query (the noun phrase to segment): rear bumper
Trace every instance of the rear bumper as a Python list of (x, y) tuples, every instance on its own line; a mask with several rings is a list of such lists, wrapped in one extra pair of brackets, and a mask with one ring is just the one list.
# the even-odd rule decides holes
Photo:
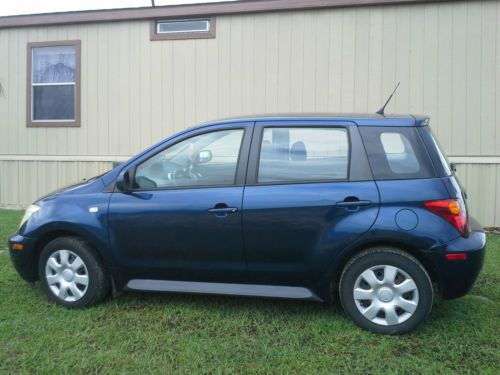
[[(37, 262), (35, 248), (35, 241), (34, 239), (15, 234), (9, 238), (8, 247), (12, 262), (16, 270), (23, 279), (29, 282), (33, 282), (38, 280)], [(23, 250), (13, 250), (13, 244), (23, 244)]]
[[(486, 247), (486, 236), (484, 232), (480, 231), (473, 231), (468, 238), (461, 237), (440, 247), (438, 251), (434, 253), (434, 262), (439, 280), (439, 290), (443, 299), (452, 299), (461, 297), (468, 293), (477, 279), (483, 265)], [(466, 259), (462, 260), (446, 260), (446, 254), (455, 254), (458, 253), (466, 253)]]

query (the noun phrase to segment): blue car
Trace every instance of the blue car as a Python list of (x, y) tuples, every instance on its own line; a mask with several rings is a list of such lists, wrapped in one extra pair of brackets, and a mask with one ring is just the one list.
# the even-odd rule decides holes
[(94, 305), (110, 294), (117, 296), (121, 290), (196, 293), (283, 298), (328, 302), (339, 299), (346, 313), (362, 328), (380, 333), (405, 333), (418, 327), (430, 313), (435, 292), (445, 299), (457, 298), (468, 292), (479, 274), (484, 258), (486, 238), (480, 224), (468, 214), (466, 194), (431, 133), (426, 117), (413, 116), (316, 114), (312, 115), (286, 115), (229, 119), (210, 123), (178, 133), (143, 152), (105, 174), (55, 192), (38, 200), (28, 208), (17, 233), (9, 239), (9, 251), (16, 269), (25, 280), (32, 282), (39, 280), (48, 298), (63, 306), (77, 308)]

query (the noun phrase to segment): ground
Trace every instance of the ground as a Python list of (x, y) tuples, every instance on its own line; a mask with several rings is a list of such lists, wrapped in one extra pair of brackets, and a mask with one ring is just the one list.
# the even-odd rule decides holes
[(307, 302), (167, 294), (142, 294), (126, 293), (116, 299), (109, 299), (97, 307), (84, 310), (69, 310), (49, 303), (38, 285), (31, 285), (21, 280), (11, 265), (4, 240), (8, 234), (14, 232), (23, 213), (13, 211), (0, 211), (0, 350), (0, 373), (65, 373), (71, 371), (78, 373), (229, 373), (269, 374), (316, 373), (451, 373), (455, 374), (478, 373), (500, 374), (500, 236), (489, 235), (486, 263), (477, 283), (468, 296), (452, 301), (437, 301), (429, 320), (416, 332), (403, 336), (382, 336), (369, 333), (354, 326), (339, 307)]

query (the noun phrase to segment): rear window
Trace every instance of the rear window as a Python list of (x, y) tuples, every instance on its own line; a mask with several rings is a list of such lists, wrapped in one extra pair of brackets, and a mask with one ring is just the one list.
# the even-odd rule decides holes
[(430, 178), (435, 177), (435, 173), (432, 163), (422, 142), (415, 128), (411, 127), (359, 127), (366, 149), (372, 171), (375, 179), (401, 179)]

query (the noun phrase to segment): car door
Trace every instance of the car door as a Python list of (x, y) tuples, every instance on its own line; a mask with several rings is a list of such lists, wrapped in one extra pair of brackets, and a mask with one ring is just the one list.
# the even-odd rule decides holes
[(377, 216), (379, 205), (378, 191), (371, 175), (357, 127), (350, 123), (311, 121), (277, 121), (256, 123), (243, 202), (243, 227), (250, 282), (269, 284), (308, 285), (318, 279), (334, 258), (336, 254), (368, 230)]
[(117, 261), (129, 277), (168, 280), (219, 281), (234, 278), (236, 282), (244, 278), (246, 269), (242, 237), (241, 212), (244, 178), (253, 127), (253, 123), (240, 123), (199, 130), (181, 136), (154, 150), (126, 169), (133, 173), (133, 190), (125, 192), (114, 192), (110, 200), (109, 213), (110, 244)]

